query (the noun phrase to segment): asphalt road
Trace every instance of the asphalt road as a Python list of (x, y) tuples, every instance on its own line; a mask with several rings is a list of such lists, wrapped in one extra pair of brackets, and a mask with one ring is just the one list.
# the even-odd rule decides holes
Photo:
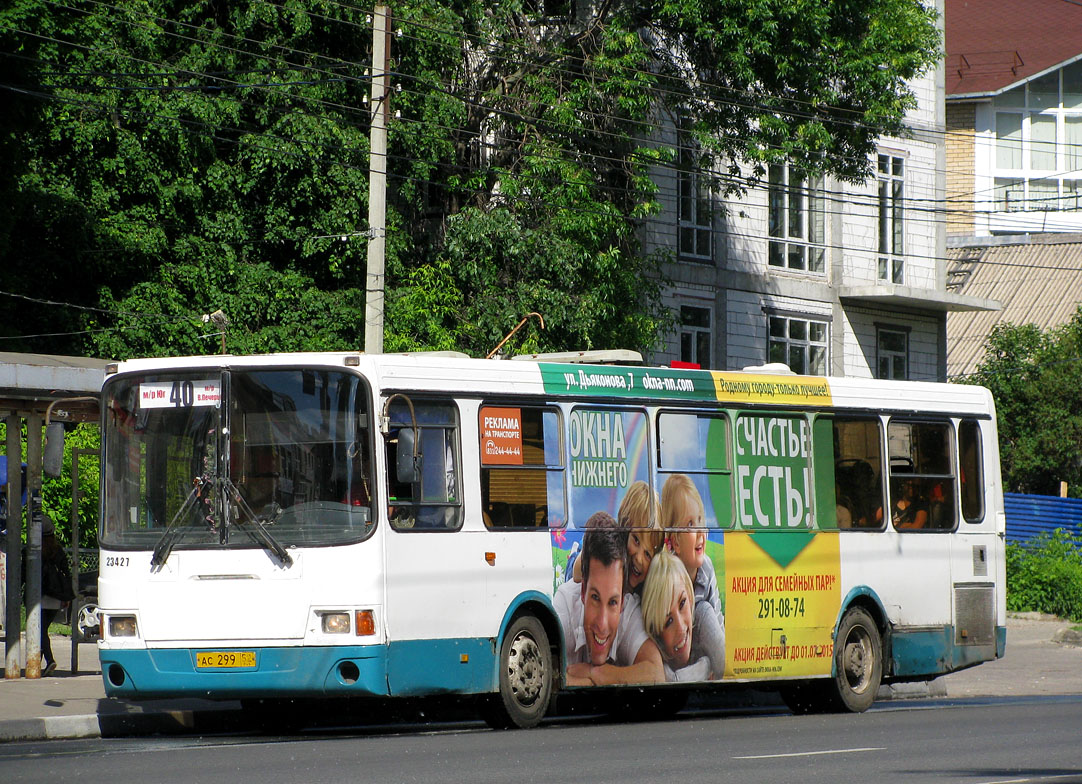
[(864, 714), (796, 717), (783, 712), (691, 711), (668, 721), (627, 723), (595, 718), (557, 718), (534, 730), (496, 732), (471, 724), (341, 729), (290, 737), (267, 736), (98, 740), (0, 744), (0, 779), (6, 783), (55, 781), (246, 782), (269, 784), (336, 782), (500, 783), (659, 782), (878, 782), (989, 784), (1033, 782), (1082, 783), (1082, 696), (950, 699), (886, 704)]

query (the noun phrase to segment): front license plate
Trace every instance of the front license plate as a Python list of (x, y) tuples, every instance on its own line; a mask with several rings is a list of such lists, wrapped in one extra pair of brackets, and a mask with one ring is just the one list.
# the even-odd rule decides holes
[(250, 668), (256, 666), (256, 656), (254, 651), (208, 651), (196, 653), (196, 668), (207, 669), (238, 668)]

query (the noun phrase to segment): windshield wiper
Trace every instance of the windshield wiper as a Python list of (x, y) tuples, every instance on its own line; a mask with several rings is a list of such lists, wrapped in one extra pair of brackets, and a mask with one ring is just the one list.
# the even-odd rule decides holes
[(256, 516), (241, 494), (239, 490), (230, 479), (226, 478), (224, 482), (233, 496), (241, 513), (237, 519), (237, 523), (244, 523), (243, 528), (248, 535), (276, 557), (283, 566), (288, 567), (293, 565), (293, 560), (284, 547), (273, 537), (260, 518)]
[(160, 567), (166, 562), (173, 547), (184, 533), (188, 527), (179, 525), (179, 521), (183, 520), (185, 515), (194, 505), (199, 496), (200, 491), (207, 482), (203, 477), (195, 477), (192, 489), (189, 493), (181, 507), (167, 526), (162, 536), (154, 548), (151, 561), (151, 567)]

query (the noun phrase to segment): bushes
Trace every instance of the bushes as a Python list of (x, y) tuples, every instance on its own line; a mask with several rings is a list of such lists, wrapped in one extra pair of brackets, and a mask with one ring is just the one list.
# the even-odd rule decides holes
[(1006, 547), (1007, 607), (1008, 611), (1034, 611), (1052, 614), (1075, 621), (1082, 621), (1082, 540), (1064, 529), (1058, 529), (1051, 534), (1042, 534), (1024, 543), (1008, 543)]

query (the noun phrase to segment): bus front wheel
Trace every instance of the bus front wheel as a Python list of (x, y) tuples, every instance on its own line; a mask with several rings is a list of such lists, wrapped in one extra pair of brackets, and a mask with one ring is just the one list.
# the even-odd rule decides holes
[(838, 629), (835, 644), (835, 686), (840, 708), (854, 712), (864, 712), (873, 704), (881, 684), (883, 671), (883, 652), (881, 636), (877, 625), (868, 613), (860, 607), (852, 607), (844, 615)]
[(553, 661), (547, 635), (541, 623), (534, 616), (524, 615), (514, 620), (509, 627), (501, 645), (499, 664), (499, 690), (485, 712), (485, 720), (495, 728), (510, 727), (529, 728), (537, 725), (546, 713), (552, 696), (554, 680)]

